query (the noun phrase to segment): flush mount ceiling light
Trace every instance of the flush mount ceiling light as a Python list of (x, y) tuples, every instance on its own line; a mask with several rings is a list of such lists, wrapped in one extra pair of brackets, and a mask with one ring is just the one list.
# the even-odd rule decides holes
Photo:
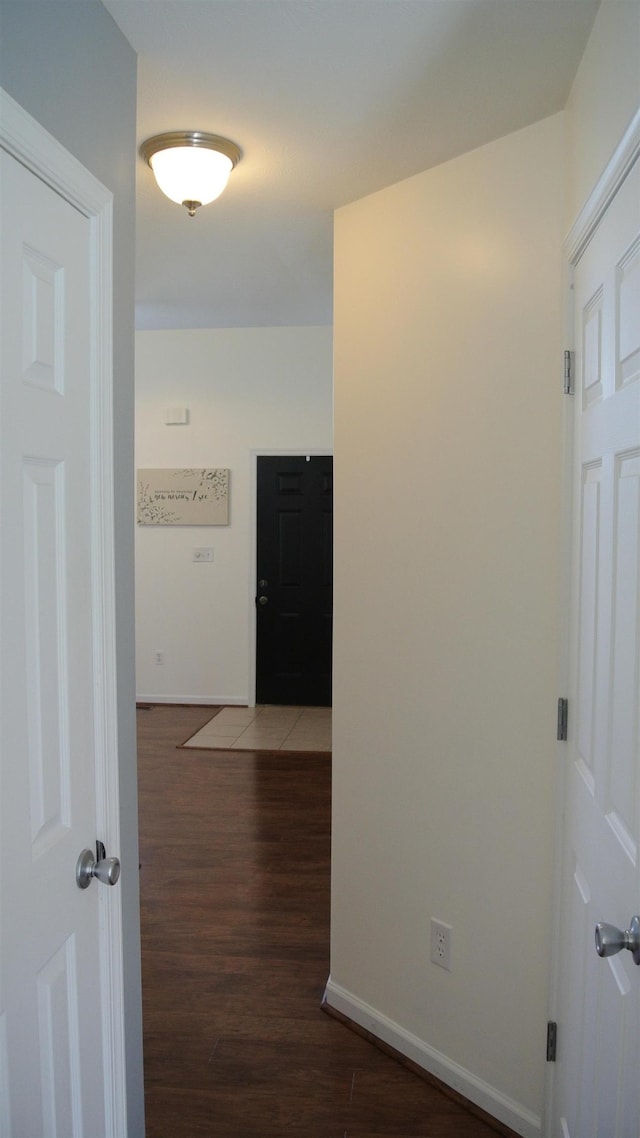
[(229, 140), (212, 134), (196, 131), (175, 131), (154, 136), (145, 141), (140, 148), (140, 153), (152, 169), (160, 189), (173, 201), (186, 207), (191, 217), (197, 208), (216, 199), (224, 190), (231, 172), (241, 158), (241, 152), (238, 146)]

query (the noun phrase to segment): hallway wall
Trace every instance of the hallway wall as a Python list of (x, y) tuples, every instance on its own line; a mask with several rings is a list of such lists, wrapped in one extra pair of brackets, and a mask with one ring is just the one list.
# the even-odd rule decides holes
[[(559, 610), (562, 397), (560, 392), (563, 339), (562, 240), (640, 104), (640, 4), (603, 0), (564, 113), (339, 211), (336, 219), (335, 440), (336, 533), (332, 965), (327, 997), (332, 1004), (526, 1136), (543, 1132), (545, 1024), (549, 1007), (553, 821), (556, 808), (554, 718), (563, 623)], [(450, 973), (429, 963), (429, 916), (453, 925), (453, 968)]]
[[(137, 337), (136, 389), (136, 467), (226, 467), (230, 469), (230, 525), (214, 527), (136, 527), (137, 689), (139, 700), (246, 704), (254, 695), (249, 668), (253, 620), (254, 499), (252, 452), (332, 452), (332, 331), (330, 327), (138, 332)], [(189, 408), (188, 426), (164, 426), (165, 407), (178, 405)], [(193, 563), (193, 547), (212, 547), (214, 563)], [(157, 650), (164, 652), (164, 666), (154, 664)]]
[[(539, 1133), (543, 1096), (551, 902), (557, 681), (555, 639), (558, 619), (562, 466), (562, 320), (560, 251), (564, 208), (564, 115), (558, 115), (340, 210), (336, 216), (335, 343), (336, 424), (333, 917), (330, 1003), (392, 1043), (525, 1135)], [(453, 967), (449, 972), (429, 962), (431, 916), (453, 926)]]

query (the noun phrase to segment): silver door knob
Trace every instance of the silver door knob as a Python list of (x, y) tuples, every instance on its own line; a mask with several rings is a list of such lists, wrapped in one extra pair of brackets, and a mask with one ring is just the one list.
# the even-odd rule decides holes
[(264, 595), (262, 595), (258, 597), (258, 601), (259, 605), (264, 606), (268, 604), (268, 597)]
[(90, 884), (93, 878), (97, 878), (101, 883), (112, 886), (116, 884), (120, 875), (120, 860), (116, 857), (105, 857), (97, 861), (91, 849), (84, 849), (79, 857), (76, 866), (76, 882), (79, 888), (86, 889)]
[(607, 923), (597, 923), (595, 930), (595, 946), (599, 957), (608, 957), (616, 954), (624, 949), (629, 950), (632, 954), (635, 965), (640, 965), (640, 916), (635, 915), (632, 919), (628, 930), (623, 931)]

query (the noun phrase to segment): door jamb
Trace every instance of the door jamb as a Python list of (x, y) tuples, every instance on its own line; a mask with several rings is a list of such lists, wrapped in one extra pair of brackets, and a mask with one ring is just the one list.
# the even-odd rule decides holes
[(314, 457), (333, 456), (333, 446), (309, 448), (297, 447), (263, 448), (252, 449), (250, 453), (250, 509), (249, 532), (250, 547), (248, 559), (249, 569), (248, 592), (248, 610), (249, 614), (248, 625), (249, 632), (248, 655), (248, 707), (256, 707), (256, 678), (257, 656), (256, 650), (257, 620), (255, 599), (256, 593), (257, 559), (257, 463), (258, 457), (269, 456), (282, 456), (289, 457), (310, 456)]
[[(112, 300), (113, 194), (1, 87), (0, 92), (0, 146), (89, 220), (91, 235), (90, 287), (92, 298), (92, 326), (90, 332), (91, 442), (90, 494), (93, 523), (91, 539), (92, 575), (92, 606), (95, 619), (93, 650), (96, 679), (94, 737), (96, 777), (96, 837), (102, 839), (110, 852), (120, 850), (116, 672), (113, 458), (113, 389)], [(102, 958), (95, 966), (100, 980), (103, 1015), (103, 1052), (105, 1071), (105, 1118), (107, 1133), (127, 1136), (127, 1114), (124, 1021), (121, 890), (100, 889), (99, 901)]]
[[(619, 143), (568, 233), (562, 247), (565, 346), (575, 350), (573, 287), (575, 268), (588, 245), (605, 213), (635, 163), (640, 157), (640, 106), (632, 118)], [(559, 628), (558, 673), (562, 694), (566, 694), (569, 675), (569, 623), (570, 619), (573, 470), (573, 397), (564, 402), (563, 501), (562, 505), (563, 531), (561, 606), (560, 611), (564, 614)], [(566, 744), (558, 743), (556, 799), (551, 968), (549, 999), (549, 1019), (554, 1022), (557, 1018), (560, 967), (560, 939), (564, 844), (563, 818), (566, 799)], [(545, 1136), (551, 1138), (555, 1095), (555, 1066), (547, 1062), (545, 1084)]]

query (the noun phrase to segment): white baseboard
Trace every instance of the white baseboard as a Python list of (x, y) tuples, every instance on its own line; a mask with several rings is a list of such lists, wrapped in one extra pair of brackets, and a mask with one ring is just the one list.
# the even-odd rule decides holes
[(525, 1138), (540, 1138), (542, 1131), (541, 1119), (525, 1108), (427, 1044), (328, 978), (325, 996), (326, 1004), (369, 1032), (474, 1104)]
[(237, 697), (215, 696), (189, 695), (170, 695), (136, 694), (136, 703), (172, 704), (185, 705), (220, 706), (248, 706), (247, 698)]

